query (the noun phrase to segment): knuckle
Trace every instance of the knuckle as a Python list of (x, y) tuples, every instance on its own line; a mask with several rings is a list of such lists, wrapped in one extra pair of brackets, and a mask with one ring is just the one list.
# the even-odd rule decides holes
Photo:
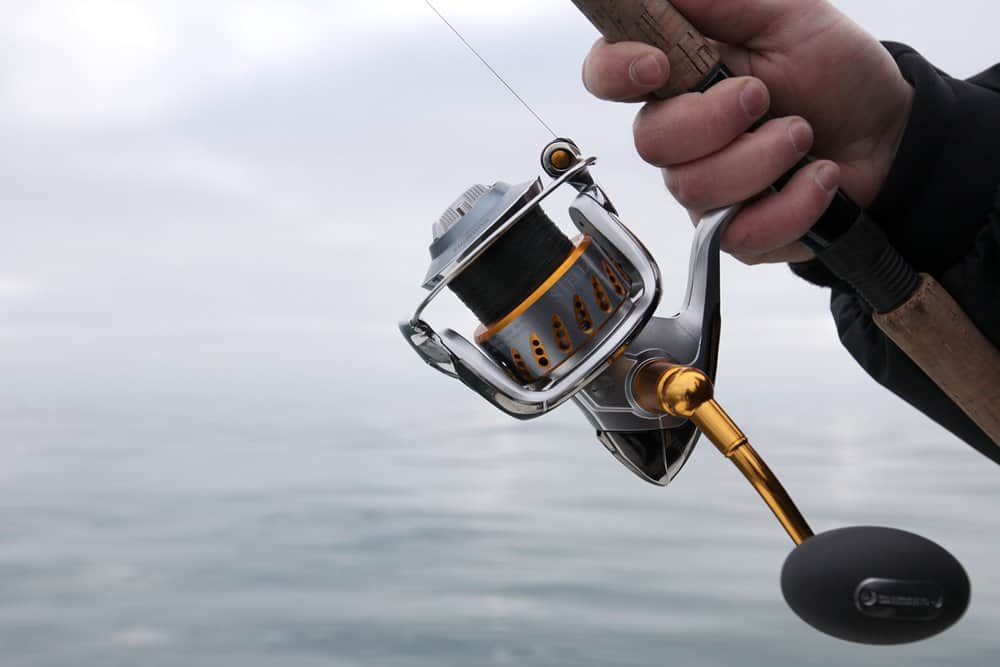
[(784, 128), (786, 134), (783, 143), (784, 149), (782, 153), (791, 158), (795, 158), (805, 153), (811, 148), (814, 141), (814, 132), (811, 125), (806, 119), (799, 116), (790, 116), (786, 122)]
[(581, 80), (585, 90), (593, 95), (595, 92), (592, 87), (589, 79), (587, 62), (585, 61), (582, 68), (581, 73)]
[(656, 166), (666, 167), (674, 163), (674, 147), (671, 142), (672, 133), (671, 129), (674, 125), (668, 104), (671, 101), (654, 101), (646, 104), (638, 113), (633, 124), (633, 137), (636, 149), (641, 157), (647, 162)]
[(616, 98), (616, 88), (620, 87), (620, 82), (616, 78), (611, 68), (604, 58), (599, 53), (592, 51), (584, 60), (582, 68), (582, 80), (585, 88), (593, 95), (603, 100), (610, 100)]
[(743, 134), (747, 128), (747, 123), (743, 114), (722, 104), (703, 105), (706, 107), (701, 117), (701, 123), (705, 134), (720, 143), (728, 143), (733, 141)]
[(637, 152), (644, 161), (657, 166), (666, 166), (665, 160), (666, 156), (664, 136), (658, 130), (657, 124), (650, 117), (650, 107), (646, 106), (637, 116), (633, 128), (633, 138)]
[(600, 68), (598, 64), (594, 62), (593, 53), (584, 60), (581, 73), (583, 85), (588, 92), (599, 98), (604, 99), (607, 94), (605, 81)]
[(767, 232), (759, 223), (745, 225), (742, 236), (730, 250), (735, 253), (740, 253), (743, 257), (752, 258), (760, 253), (763, 239)]
[(711, 189), (711, 179), (707, 177), (705, 170), (692, 167), (675, 167), (664, 171), (664, 180), (667, 188), (681, 205), (690, 210), (697, 210), (705, 207), (705, 203), (708, 199)]
[(643, 160), (651, 164), (658, 166), (666, 166), (662, 157), (662, 150), (661, 141), (651, 133), (645, 132), (641, 132), (637, 130), (635, 133), (635, 146), (638, 153)]

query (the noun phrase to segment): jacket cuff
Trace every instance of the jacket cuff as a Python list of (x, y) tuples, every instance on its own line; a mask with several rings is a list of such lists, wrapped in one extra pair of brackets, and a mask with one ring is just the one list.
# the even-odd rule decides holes
[[(885, 46), (897, 62), (901, 73), (915, 90), (913, 103), (901, 143), (889, 174), (876, 200), (868, 208), (869, 216), (882, 227), (893, 246), (918, 270), (938, 277), (968, 252), (992, 208), (992, 196), (1000, 179), (1000, 134), (995, 131), (996, 120), (1000, 115), (1000, 96), (974, 78), (968, 82), (954, 79), (937, 70), (909, 46), (886, 41)], [(834, 286), (839, 280), (817, 260), (789, 265), (792, 271), (808, 281), (823, 286)]]
[(840, 282), (838, 278), (821, 262), (816, 259), (802, 262), (791, 262), (787, 265), (793, 273), (806, 281), (822, 287), (830, 287)]
[(1000, 94), (976, 83), (953, 79), (937, 70), (912, 49), (901, 44), (887, 43), (886, 47), (895, 58), (903, 75), (915, 88), (914, 103), (902, 141), (889, 175), (880, 193), (868, 210), (872, 218), (882, 226), (892, 244), (918, 270), (938, 277), (967, 254), (993, 209), (994, 197), (1000, 178), (1000, 133), (996, 131), (996, 119), (1000, 117)]

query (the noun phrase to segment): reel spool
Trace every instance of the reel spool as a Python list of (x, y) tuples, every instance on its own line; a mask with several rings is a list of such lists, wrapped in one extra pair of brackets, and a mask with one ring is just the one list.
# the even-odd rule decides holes
[[(525, 386), (549, 378), (601, 337), (601, 331), (617, 323), (631, 285), (623, 270), (586, 234), (571, 241), (556, 226), (539, 205), (526, 211), (525, 215), (448, 285), (482, 323), (475, 333), (475, 342), (496, 362), (504, 366), (515, 380)], [(436, 237), (430, 251), (436, 260), (455, 246), (448, 233), (466, 236), (494, 216), (495, 211), (515, 196), (518, 202), (538, 191), (537, 185), (513, 187), (500, 182), (489, 189), (478, 185), (467, 191), (449, 208), (435, 226)]]
[[(457, 379), (504, 412), (519, 419), (537, 418), (572, 399), (596, 429), (599, 441), (628, 469), (647, 482), (665, 486), (679, 473), (703, 432), (752, 484), (797, 546), (786, 561), (781, 580), (785, 600), (803, 620), (825, 633), (851, 641), (876, 644), (911, 642), (937, 634), (961, 618), (969, 602), (969, 583), (963, 567), (946, 550), (922, 537), (888, 528), (848, 528), (815, 536), (781, 483), (713, 397), (720, 327), (719, 236), (739, 205), (707, 214), (695, 229), (686, 297), (677, 316), (653, 317), (660, 298), (659, 269), (648, 251), (619, 220), (615, 207), (588, 171), (596, 158), (584, 158), (571, 140), (557, 139), (542, 150), (542, 167), (553, 180), (545, 187), (539, 179), (515, 185), (472, 186), (449, 207), (434, 226), (430, 267), (422, 285), (430, 293), (399, 329), (420, 357), (435, 369)], [(426, 308), (447, 286), (481, 320), (472, 342), (449, 328), (439, 333), (421, 318)], [(568, 212), (580, 235), (572, 241), (557, 228), (540, 204), (563, 184), (578, 191)]]

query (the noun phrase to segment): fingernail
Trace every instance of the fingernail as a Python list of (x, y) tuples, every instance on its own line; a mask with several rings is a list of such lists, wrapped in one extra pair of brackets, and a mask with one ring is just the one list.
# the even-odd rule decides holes
[(748, 116), (755, 119), (762, 115), (767, 109), (768, 101), (767, 91), (761, 83), (753, 79), (745, 85), (739, 95), (739, 102), (742, 108)]
[(833, 192), (837, 189), (839, 180), (839, 169), (835, 166), (831, 164), (823, 164), (817, 171), (814, 177), (817, 184), (827, 193)]
[(648, 54), (633, 61), (630, 65), (629, 74), (632, 81), (638, 85), (645, 87), (657, 86), (662, 84), (663, 70), (657, 57), (652, 54)]
[(790, 123), (788, 127), (788, 132), (791, 142), (798, 153), (804, 154), (808, 151), (812, 144), (813, 138), (813, 132), (809, 124), (802, 120), (797, 120)]

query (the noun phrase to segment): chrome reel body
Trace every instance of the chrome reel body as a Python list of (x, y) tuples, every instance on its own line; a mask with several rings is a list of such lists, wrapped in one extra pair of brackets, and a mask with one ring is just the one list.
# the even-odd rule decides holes
[[(572, 398), (595, 428), (600, 442), (618, 459), (643, 480), (664, 486), (676, 475), (690, 456), (698, 437), (698, 430), (687, 420), (645, 412), (631, 394), (631, 378), (640, 364), (651, 358), (665, 358), (701, 369), (714, 379), (720, 328), (719, 276), (719, 233), (736, 211), (735, 207), (708, 214), (698, 225), (692, 247), (686, 298), (679, 313), (667, 318), (654, 316), (661, 294), (659, 268), (650, 253), (619, 219), (617, 211), (604, 191), (594, 181), (588, 169), (597, 159), (581, 157), (572, 142), (558, 139), (543, 150), (543, 167), (554, 180), (544, 188), (538, 180), (516, 186), (495, 186), (495, 196), (470, 212), (487, 216), (467, 227), (473, 231), (454, 248), (435, 259), (423, 286), (431, 291), (412, 316), (400, 324), (402, 334), (422, 359), (437, 370), (459, 380), (503, 412), (522, 420), (544, 415)], [(573, 224), (618, 269), (627, 282), (622, 301), (604, 327), (564, 365), (541, 380), (527, 384), (455, 330), (437, 331), (422, 318), (423, 312), (439, 293), (516, 223), (564, 184), (578, 191), (568, 211)], [(571, 149), (575, 160), (564, 169), (557, 169), (548, 158), (555, 149)]]

